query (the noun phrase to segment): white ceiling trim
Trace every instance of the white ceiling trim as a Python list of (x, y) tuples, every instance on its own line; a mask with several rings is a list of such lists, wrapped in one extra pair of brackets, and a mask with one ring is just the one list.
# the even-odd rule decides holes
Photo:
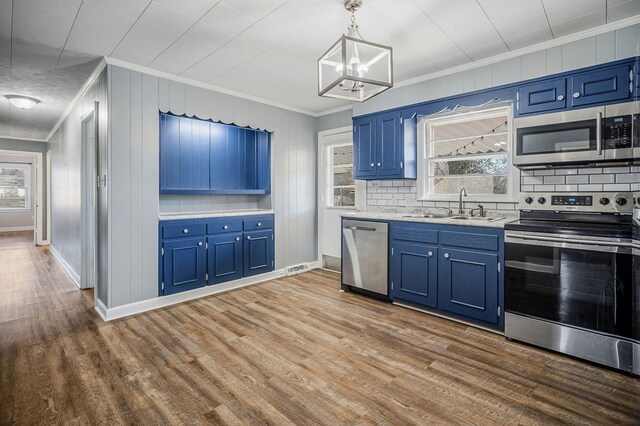
[(287, 105), (233, 90), (202, 82), (179, 76), (147, 67), (134, 64), (110, 57), (104, 57), (107, 64), (116, 66), (170, 80), (206, 89), (244, 99), (268, 105), (317, 118), (318, 113), (301, 109)]
[[(422, 82), (440, 77), (481, 67), (528, 54), (555, 47), (601, 34), (623, 28), (640, 23), (640, 15), (635, 16), (565, 36), (501, 54), (472, 62), (403, 81), (394, 84), (395, 88), (402, 87)], [(324, 115), (323, 111), (317, 115)]]
[(0, 139), (7, 139), (24, 141), (39, 142), (47, 143), (47, 140), (45, 139), (29, 138), (25, 137), (13, 136), (4, 135), (0, 134)]
[(342, 107), (338, 107), (330, 110), (326, 110), (315, 114), (316, 117), (319, 117), (327, 115), (344, 111), (351, 110), (353, 109), (353, 104), (349, 104), (351, 105), (346, 105)]
[(81, 88), (65, 110), (63, 114), (49, 133), (45, 141), (49, 142), (52, 137), (58, 129), (66, 119), (75, 107), (77, 103), (85, 93), (90, 87), (106, 66), (106, 62), (103, 58), (98, 64), (92, 73)]

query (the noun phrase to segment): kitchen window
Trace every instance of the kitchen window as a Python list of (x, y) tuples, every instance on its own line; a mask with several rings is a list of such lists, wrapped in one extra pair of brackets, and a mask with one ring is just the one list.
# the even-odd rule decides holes
[(333, 145), (328, 147), (329, 153), (329, 168), (327, 205), (329, 207), (355, 207), (355, 181), (353, 175), (353, 143), (341, 145)]
[(442, 114), (426, 117), (421, 121), (422, 133), (421, 155), (422, 161), (419, 167), (419, 192), (424, 200), (436, 200), (453, 201), (457, 199), (461, 186), (465, 187), (469, 195), (466, 201), (492, 202), (512, 202), (516, 195), (516, 173), (511, 161), (511, 135), (512, 113), (510, 105), (463, 112)]
[(0, 163), (0, 210), (24, 210), (30, 208), (30, 165), (22, 164)]

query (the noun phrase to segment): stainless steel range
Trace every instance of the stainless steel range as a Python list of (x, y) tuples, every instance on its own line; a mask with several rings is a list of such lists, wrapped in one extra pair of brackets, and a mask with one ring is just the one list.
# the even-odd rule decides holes
[(632, 236), (632, 215), (635, 198), (631, 193), (537, 193), (522, 195), (520, 204), (521, 220), (505, 225), (505, 337), (546, 348), (640, 376), (640, 284), (638, 280), (638, 265), (634, 266), (634, 248)]

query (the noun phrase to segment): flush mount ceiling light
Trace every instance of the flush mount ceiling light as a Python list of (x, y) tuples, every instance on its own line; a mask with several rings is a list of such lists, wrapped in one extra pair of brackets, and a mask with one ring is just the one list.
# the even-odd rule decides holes
[(360, 34), (354, 13), (362, 6), (362, 0), (344, 0), (344, 8), (351, 13), (351, 23), (346, 34), (339, 39), (318, 61), (318, 78), (319, 96), (362, 102), (388, 89), (393, 87), (392, 52), (392, 47), (365, 41)]
[(13, 106), (22, 109), (30, 109), (42, 101), (38, 99), (34, 98), (25, 96), (17, 95), (5, 95), (5, 96)]

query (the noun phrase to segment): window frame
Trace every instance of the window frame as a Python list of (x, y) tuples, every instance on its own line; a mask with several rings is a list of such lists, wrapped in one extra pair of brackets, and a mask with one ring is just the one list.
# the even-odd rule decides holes
[[(497, 157), (506, 154), (507, 164), (507, 194), (470, 194), (462, 200), (468, 202), (514, 203), (518, 201), (520, 178), (519, 170), (513, 164), (513, 105), (509, 103), (503, 103), (497, 106), (482, 106), (475, 108), (469, 108), (462, 111), (453, 111), (445, 113), (438, 113), (420, 118), (418, 122), (418, 158), (417, 179), (418, 201), (458, 201), (460, 194), (438, 194), (430, 193), (429, 175), (430, 163), (434, 161), (448, 159), (453, 160), (457, 157), (429, 157), (429, 146), (433, 129), (432, 125), (453, 124), (483, 117), (506, 115), (507, 119), (507, 153), (480, 155), (476, 158)], [(467, 155), (466, 159), (471, 158)]]
[[(324, 207), (330, 209), (355, 210), (356, 206), (355, 194), (356, 190), (356, 182), (354, 178), (354, 185), (340, 185), (336, 186), (334, 183), (334, 163), (333, 158), (334, 148), (338, 148), (347, 146), (351, 146), (353, 151), (353, 142), (345, 142), (343, 143), (328, 144), (326, 147), (327, 168), (328, 170), (325, 191), (325, 200)], [(349, 188), (353, 186), (354, 194), (354, 205), (344, 206), (338, 206), (334, 205), (334, 197), (335, 199), (334, 190), (337, 188)], [(351, 167), (353, 176), (353, 170), (354, 164), (352, 160)], [(354, 151), (352, 155), (356, 155)]]
[(28, 163), (22, 163), (0, 162), (0, 167), (12, 168), (17, 169), (24, 169), (25, 173), (25, 207), (0, 207), (0, 212), (20, 212), (29, 211), (32, 209), (31, 196), (31, 174), (32, 170), (31, 167), (32, 165)]

